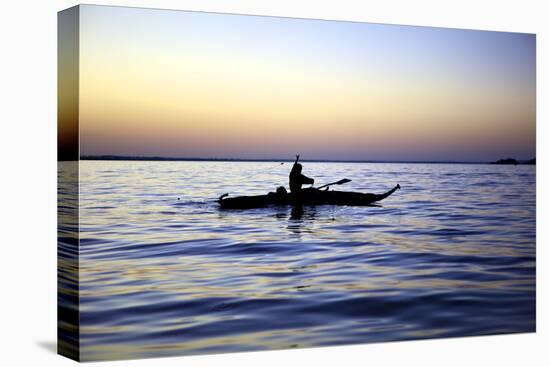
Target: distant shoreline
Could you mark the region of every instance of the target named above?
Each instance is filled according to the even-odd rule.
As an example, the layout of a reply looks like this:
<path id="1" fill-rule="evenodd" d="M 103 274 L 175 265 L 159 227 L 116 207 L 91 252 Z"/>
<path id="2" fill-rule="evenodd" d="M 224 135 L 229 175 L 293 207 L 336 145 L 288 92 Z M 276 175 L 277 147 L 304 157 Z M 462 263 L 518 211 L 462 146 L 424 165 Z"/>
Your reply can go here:
<path id="1" fill-rule="evenodd" d="M 100 161 L 203 161 L 226 162 L 293 162 L 293 159 L 281 159 L 271 158 L 267 159 L 237 158 L 210 158 L 188 157 L 172 157 L 150 156 L 128 156 L 106 155 L 87 155 L 80 157 L 80 160 L 91 161 L 91 160 Z M 301 162 L 324 163 L 385 163 L 408 164 L 494 164 L 494 162 L 464 161 L 408 161 L 390 160 L 386 161 L 380 160 L 332 160 L 310 159 L 300 159 Z M 526 164 L 527 161 L 520 161 L 520 164 Z"/>

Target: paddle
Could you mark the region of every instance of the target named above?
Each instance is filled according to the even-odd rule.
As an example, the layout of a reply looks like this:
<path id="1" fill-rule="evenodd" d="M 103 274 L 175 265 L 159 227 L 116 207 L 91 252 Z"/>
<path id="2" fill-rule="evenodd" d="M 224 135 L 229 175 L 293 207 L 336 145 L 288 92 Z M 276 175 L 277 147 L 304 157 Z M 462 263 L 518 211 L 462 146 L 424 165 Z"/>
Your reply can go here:
<path id="1" fill-rule="evenodd" d="M 339 185 L 347 183 L 352 181 L 350 179 L 344 178 L 346 179 L 342 179 L 336 182 L 331 183 L 323 185 L 319 187 L 317 187 L 317 189 L 321 189 L 332 185 Z"/>

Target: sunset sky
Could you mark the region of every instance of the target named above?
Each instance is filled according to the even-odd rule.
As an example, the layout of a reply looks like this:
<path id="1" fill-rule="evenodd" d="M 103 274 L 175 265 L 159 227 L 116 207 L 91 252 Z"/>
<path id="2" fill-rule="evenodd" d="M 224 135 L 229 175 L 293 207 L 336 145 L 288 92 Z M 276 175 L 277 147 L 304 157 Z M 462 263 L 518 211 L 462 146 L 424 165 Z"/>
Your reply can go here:
<path id="1" fill-rule="evenodd" d="M 111 155 L 240 158 L 291 158 L 298 152 L 306 159 L 487 161 L 507 157 L 526 159 L 535 157 L 535 35 L 525 34 L 252 16 L 81 5 L 80 21 L 80 155 Z"/>

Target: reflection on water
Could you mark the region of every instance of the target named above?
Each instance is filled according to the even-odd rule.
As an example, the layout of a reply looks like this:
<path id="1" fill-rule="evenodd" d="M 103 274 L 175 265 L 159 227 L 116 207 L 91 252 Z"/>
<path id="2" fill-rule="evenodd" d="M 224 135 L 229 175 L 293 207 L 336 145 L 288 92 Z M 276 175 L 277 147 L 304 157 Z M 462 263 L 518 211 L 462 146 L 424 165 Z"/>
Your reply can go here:
<path id="1" fill-rule="evenodd" d="M 535 168 L 530 166 L 305 163 L 305 172 L 321 184 L 345 177 L 352 179 L 345 190 L 384 192 L 399 182 L 404 188 L 375 207 L 284 207 L 220 212 L 214 200 L 221 194 L 262 194 L 287 182 L 288 167 L 277 162 L 101 162 L 81 161 L 80 256 L 81 347 L 83 360 L 94 360 L 300 347 L 410 339 L 535 331 Z"/>

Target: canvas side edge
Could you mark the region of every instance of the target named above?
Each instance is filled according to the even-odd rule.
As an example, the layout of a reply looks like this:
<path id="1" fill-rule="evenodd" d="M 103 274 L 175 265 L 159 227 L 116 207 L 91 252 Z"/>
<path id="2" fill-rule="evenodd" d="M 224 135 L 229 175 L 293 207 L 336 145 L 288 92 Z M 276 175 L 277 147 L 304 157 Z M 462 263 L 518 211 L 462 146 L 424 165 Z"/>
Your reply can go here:
<path id="1" fill-rule="evenodd" d="M 58 202 L 57 283 L 58 292 L 57 299 L 57 317 L 58 321 L 57 334 L 57 348 L 58 354 L 80 362 L 80 345 L 79 270 L 79 24 L 80 9 L 78 5 L 58 13 L 58 54 L 57 72 L 58 94 L 57 118 L 58 172 Z"/>

